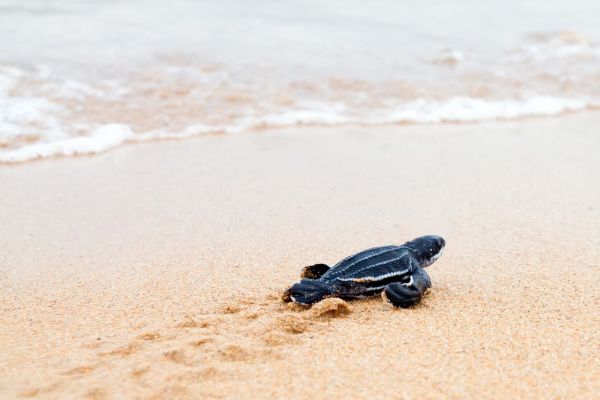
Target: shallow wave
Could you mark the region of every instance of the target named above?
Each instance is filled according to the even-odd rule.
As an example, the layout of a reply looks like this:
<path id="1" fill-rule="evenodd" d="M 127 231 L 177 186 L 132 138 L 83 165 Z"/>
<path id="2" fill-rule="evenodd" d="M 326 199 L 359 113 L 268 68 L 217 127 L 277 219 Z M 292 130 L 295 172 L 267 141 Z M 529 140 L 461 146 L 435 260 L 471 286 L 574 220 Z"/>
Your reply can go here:
<path id="1" fill-rule="evenodd" d="M 456 97 L 444 102 L 424 100 L 416 100 L 386 112 L 379 111 L 371 115 L 359 117 L 347 115 L 332 108 L 331 112 L 308 110 L 291 110 L 278 114 L 244 118 L 231 125 L 221 126 L 208 126 L 201 124 L 195 124 L 179 131 L 156 130 L 136 133 L 129 125 L 113 123 L 103 125 L 84 136 L 25 144 L 13 149 L 0 151 L 0 163 L 18 163 L 43 158 L 95 154 L 110 150 L 123 144 L 157 140 L 178 139 L 221 133 L 238 133 L 251 130 L 279 127 L 306 126 L 327 126 L 356 124 L 365 125 L 384 125 L 408 123 L 442 123 L 446 122 L 459 123 L 558 115 L 567 112 L 579 111 L 599 105 L 592 105 L 577 99 L 555 98 L 544 96 L 539 96 L 521 102 L 513 101 L 493 101 L 462 97 Z M 57 136 L 68 137 L 67 132 Z"/>

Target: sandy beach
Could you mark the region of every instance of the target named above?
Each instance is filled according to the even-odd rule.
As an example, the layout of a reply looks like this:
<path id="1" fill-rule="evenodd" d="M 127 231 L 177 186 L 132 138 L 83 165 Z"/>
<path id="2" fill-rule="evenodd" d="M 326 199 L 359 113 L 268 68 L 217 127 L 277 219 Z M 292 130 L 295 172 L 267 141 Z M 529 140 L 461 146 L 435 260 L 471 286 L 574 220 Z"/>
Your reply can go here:
<path id="1" fill-rule="evenodd" d="M 600 114 L 591 112 L 555 118 L 477 124 L 363 127 L 302 127 L 130 145 L 97 156 L 46 160 L 0 168 L 0 398 L 71 399 L 174 398 L 190 399 L 495 398 L 593 399 L 600 393 L 600 164 Z M 319 262 L 332 263 L 367 247 L 404 242 L 424 234 L 441 234 L 447 241 L 445 253 L 428 271 L 434 284 L 430 293 L 414 308 L 397 310 L 376 298 L 349 302 L 330 300 L 308 309 L 281 303 L 279 294 L 296 279 L 302 266 Z"/>

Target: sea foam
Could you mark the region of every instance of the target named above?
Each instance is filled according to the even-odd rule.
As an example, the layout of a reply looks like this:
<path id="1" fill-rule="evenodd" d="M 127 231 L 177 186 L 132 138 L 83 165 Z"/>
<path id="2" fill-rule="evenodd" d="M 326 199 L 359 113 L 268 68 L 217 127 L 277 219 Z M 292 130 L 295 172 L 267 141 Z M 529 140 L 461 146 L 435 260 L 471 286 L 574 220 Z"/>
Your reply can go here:
<path id="1" fill-rule="evenodd" d="M 87 135 L 58 140 L 27 144 L 14 149 L 0 151 L 0 163 L 15 163 L 44 158 L 62 156 L 85 155 L 100 153 L 127 143 L 169 139 L 180 139 L 217 133 L 239 133 L 260 128 L 303 126 L 329 126 L 354 124 L 367 125 L 385 125 L 403 123 L 423 123 L 428 124 L 450 122 L 454 123 L 475 122 L 555 115 L 566 112 L 580 111 L 589 107 L 584 101 L 573 99 L 555 98 L 540 96 L 522 102 L 510 101 L 483 101 L 479 99 L 461 97 L 442 102 L 422 100 L 416 100 L 385 112 L 377 111 L 370 115 L 358 116 L 346 115 L 342 112 L 330 112 L 307 110 L 291 110 L 277 114 L 270 114 L 262 117 L 242 118 L 229 125 L 208 126 L 200 124 L 192 125 L 180 131 L 157 130 L 137 133 L 128 125 L 115 123 L 102 125 Z M 69 136 L 65 133 L 53 136 Z"/>
<path id="2" fill-rule="evenodd" d="M 118 146 L 133 138 L 133 132 L 129 126 L 118 124 L 107 124 L 95 130 L 87 136 L 77 137 L 67 139 L 31 144 L 23 146 L 17 149 L 3 152 L 0 153 L 0 161 L 7 163 L 14 163 L 43 158 L 62 156 L 85 155 L 99 153 Z"/>

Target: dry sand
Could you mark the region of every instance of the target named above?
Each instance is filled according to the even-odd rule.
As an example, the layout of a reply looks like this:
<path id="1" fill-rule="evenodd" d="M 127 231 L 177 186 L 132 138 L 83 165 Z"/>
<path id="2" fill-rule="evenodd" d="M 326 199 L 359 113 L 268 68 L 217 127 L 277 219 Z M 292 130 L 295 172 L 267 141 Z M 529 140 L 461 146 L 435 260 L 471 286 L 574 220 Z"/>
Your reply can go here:
<path id="1" fill-rule="evenodd" d="M 140 398 L 286 398 L 290 399 L 395 398 L 594 398 L 600 391 L 600 115 L 591 113 L 552 119 L 459 126 L 303 128 L 129 146 L 95 157 L 43 161 L 0 169 L 0 398 L 82 398 L 105 399 Z M 379 298 L 346 303 L 335 299 L 306 310 L 279 302 L 280 291 L 297 279 L 301 266 L 317 262 L 331 263 L 370 246 L 402 242 L 423 234 L 442 234 L 448 242 L 445 255 L 428 270 L 435 286 L 421 304 L 411 309 L 393 310 Z"/>

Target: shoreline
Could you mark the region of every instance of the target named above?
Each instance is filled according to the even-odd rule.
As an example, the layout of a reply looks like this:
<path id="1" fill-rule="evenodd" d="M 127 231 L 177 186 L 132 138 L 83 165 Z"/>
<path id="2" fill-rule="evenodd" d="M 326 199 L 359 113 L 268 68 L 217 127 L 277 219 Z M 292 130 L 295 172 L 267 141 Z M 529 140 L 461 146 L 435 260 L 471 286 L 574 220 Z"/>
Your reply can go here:
<path id="1" fill-rule="evenodd" d="M 57 142 L 41 143 L 17 149 L 16 152 L 27 150 L 31 151 L 31 147 L 38 148 L 38 156 L 32 156 L 28 158 L 12 155 L 12 159 L 7 158 L 6 154 L 0 153 L 0 167 L 15 166 L 46 160 L 94 156 L 109 152 L 125 146 L 173 141 L 181 141 L 199 139 L 228 135 L 251 135 L 292 130 L 318 129 L 318 130 L 363 128 L 364 129 L 401 129 L 405 127 L 422 126 L 432 127 L 441 126 L 516 123 L 525 123 L 542 119 L 555 119 L 577 115 L 593 115 L 597 113 L 600 106 L 595 104 L 591 104 L 583 108 L 565 108 L 558 112 L 547 114 L 535 114 L 512 117 L 498 117 L 490 119 L 457 120 L 445 119 L 430 122 L 422 121 L 412 121 L 378 122 L 374 123 L 338 122 L 332 124 L 313 122 L 302 123 L 298 122 L 293 125 L 258 125 L 245 128 L 235 132 L 228 132 L 229 127 L 196 133 L 186 133 L 189 127 L 180 132 L 152 133 L 134 133 L 129 125 L 117 123 L 110 123 L 102 125 L 94 130 L 89 136 L 82 136 Z M 106 143 L 95 141 L 103 131 Z"/>
<path id="2" fill-rule="evenodd" d="M 0 199 L 0 240 L 6 245 L 0 256 L 1 343 L 6 359 L 0 366 L 0 397 L 17 398 L 165 398 L 248 398 L 272 396 L 298 398 L 386 397 L 457 398 L 590 398 L 599 391 L 600 301 L 600 202 L 599 113 L 590 112 L 551 118 L 458 125 L 414 125 L 375 127 L 303 127 L 125 146 L 91 157 L 52 159 L 0 169 L 3 195 Z M 424 234 L 440 234 L 448 240 L 444 255 L 428 269 L 434 286 L 420 305 L 407 310 L 392 310 L 379 298 L 348 302 L 352 312 L 343 315 L 332 303 L 310 311 L 283 305 L 277 296 L 296 279 L 302 266 L 318 262 L 333 263 L 354 252 L 376 245 L 403 242 Z"/>

